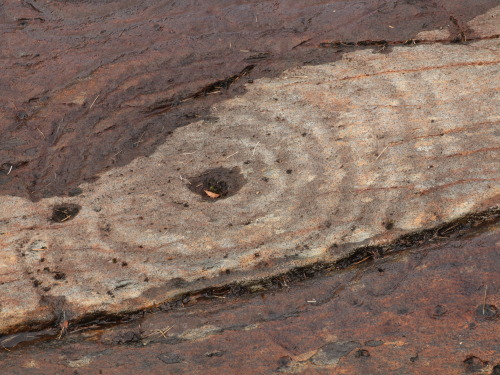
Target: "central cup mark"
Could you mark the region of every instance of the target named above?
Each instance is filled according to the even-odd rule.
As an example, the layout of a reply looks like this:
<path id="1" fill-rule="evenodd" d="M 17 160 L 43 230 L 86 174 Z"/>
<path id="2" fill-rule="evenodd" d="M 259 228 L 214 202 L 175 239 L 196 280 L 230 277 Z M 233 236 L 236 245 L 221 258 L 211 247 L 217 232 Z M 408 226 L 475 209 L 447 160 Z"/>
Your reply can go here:
<path id="1" fill-rule="evenodd" d="M 231 169 L 220 167 L 204 171 L 200 176 L 188 178 L 189 182 L 188 188 L 193 192 L 200 195 L 204 199 L 211 202 L 229 197 L 237 193 L 246 182 L 238 166 Z"/>

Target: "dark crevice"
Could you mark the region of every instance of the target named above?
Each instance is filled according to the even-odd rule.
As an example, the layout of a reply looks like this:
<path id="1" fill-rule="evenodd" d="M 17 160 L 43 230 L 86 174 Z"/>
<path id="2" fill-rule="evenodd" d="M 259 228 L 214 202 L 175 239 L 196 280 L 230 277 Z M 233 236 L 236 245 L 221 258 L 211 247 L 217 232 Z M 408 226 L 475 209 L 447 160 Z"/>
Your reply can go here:
<path id="1" fill-rule="evenodd" d="M 143 112 L 147 114 L 147 117 L 156 116 L 164 113 L 175 107 L 180 105 L 185 102 L 212 94 L 221 92 L 223 90 L 228 90 L 232 84 L 252 71 L 255 65 L 248 65 L 237 74 L 231 76 L 225 79 L 217 81 L 204 87 L 200 90 L 187 96 L 178 98 L 172 98 L 161 100 L 151 106 L 145 111 Z"/>
<path id="2" fill-rule="evenodd" d="M 483 40 L 487 40 L 500 38 L 500 34 L 497 34 L 485 37 L 470 38 L 466 38 L 465 34 L 462 33 L 454 39 L 438 39 L 434 40 L 420 39 L 411 39 L 395 41 L 379 40 L 367 40 L 351 42 L 353 41 L 336 41 L 319 43 L 318 47 L 321 48 L 362 47 L 368 47 L 372 46 L 384 48 L 391 46 L 408 46 L 420 44 L 444 44 L 467 43 Z"/>

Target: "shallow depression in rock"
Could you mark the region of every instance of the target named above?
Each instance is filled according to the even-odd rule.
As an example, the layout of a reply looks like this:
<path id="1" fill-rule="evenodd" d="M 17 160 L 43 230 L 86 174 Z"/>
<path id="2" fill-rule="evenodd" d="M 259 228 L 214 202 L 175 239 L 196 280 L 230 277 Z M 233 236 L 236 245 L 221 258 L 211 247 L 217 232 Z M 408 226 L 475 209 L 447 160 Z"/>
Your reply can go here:
<path id="1" fill-rule="evenodd" d="M 188 188 L 193 192 L 200 195 L 204 200 L 211 201 L 227 198 L 236 194 L 246 182 L 246 181 L 239 167 L 234 167 L 230 169 L 222 167 L 217 167 L 219 168 L 210 169 L 197 176 L 189 178 Z"/>

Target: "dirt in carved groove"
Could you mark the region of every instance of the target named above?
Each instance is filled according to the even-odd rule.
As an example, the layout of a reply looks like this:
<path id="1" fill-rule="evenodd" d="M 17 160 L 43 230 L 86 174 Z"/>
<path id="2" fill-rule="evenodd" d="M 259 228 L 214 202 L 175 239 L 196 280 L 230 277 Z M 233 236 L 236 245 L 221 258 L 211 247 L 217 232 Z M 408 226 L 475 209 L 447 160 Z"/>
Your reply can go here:
<path id="1" fill-rule="evenodd" d="M 375 53 L 386 52 L 391 43 L 416 39 L 419 32 L 440 29 L 450 31 L 441 41 L 467 41 L 477 36 L 466 27 L 468 21 L 498 4 L 497 0 L 421 2 L 400 0 L 392 2 L 373 0 L 361 4 L 344 1 L 328 3 L 316 1 L 310 2 L 212 1 L 207 3 L 146 0 L 139 6 L 133 1 L 24 2 L 5 0 L 0 21 L 0 31 L 3 36 L 0 111 L 0 194 L 26 197 L 35 201 L 55 195 L 69 195 L 80 183 L 94 181 L 104 170 L 125 165 L 138 156 L 150 155 L 175 129 L 207 116 L 210 107 L 219 101 L 244 92 L 243 84 L 263 76 L 276 77 L 287 68 L 334 61 L 341 58 L 346 48 L 373 48 Z"/>
<path id="2" fill-rule="evenodd" d="M 71 220 L 78 214 L 81 208 L 79 205 L 73 204 L 62 204 L 54 207 L 53 212 L 51 217 L 51 221 L 55 223 L 60 223 Z"/>
<path id="3" fill-rule="evenodd" d="M 245 180 L 238 167 L 230 169 L 220 167 L 206 171 L 197 177 L 189 178 L 188 189 L 196 193 L 206 200 L 212 201 L 229 197 L 237 193 L 245 183 Z"/>

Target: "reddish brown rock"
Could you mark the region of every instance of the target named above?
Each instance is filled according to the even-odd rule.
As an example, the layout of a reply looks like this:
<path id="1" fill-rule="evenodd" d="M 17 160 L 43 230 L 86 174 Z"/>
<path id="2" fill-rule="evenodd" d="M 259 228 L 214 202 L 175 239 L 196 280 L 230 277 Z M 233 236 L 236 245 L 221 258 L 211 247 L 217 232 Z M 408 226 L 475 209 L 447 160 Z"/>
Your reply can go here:
<path id="1" fill-rule="evenodd" d="M 337 60 L 354 43 L 401 44 L 416 39 L 450 41 L 498 36 L 496 0 L 420 2 L 371 0 L 366 2 L 339 1 L 335 2 L 311 1 L 242 2 L 238 0 L 200 4 L 190 1 L 180 3 L 152 0 L 142 1 L 139 7 L 135 1 L 27 1 L 5 0 L 0 15 L 0 26 L 3 38 L 0 58 L 1 70 L 0 122 L 3 138 L 0 147 L 0 192 L 38 200 L 44 197 L 67 194 L 84 181 L 91 181 L 110 167 L 125 165 L 139 155 L 149 155 L 166 139 L 172 130 L 189 123 L 196 116 L 207 116 L 212 103 L 239 93 L 243 88 L 237 84 L 229 91 L 225 85 L 220 95 L 201 96 L 202 100 L 182 101 L 208 86 L 236 75 L 249 66 L 255 66 L 251 77 L 278 75 L 286 68 Z M 317 50 L 318 44 L 331 42 L 340 43 L 335 50 Z M 167 110 L 160 116 L 151 116 L 159 106 Z M 12 165 L 13 171 L 5 176 Z"/>
<path id="2" fill-rule="evenodd" d="M 75 332 L 61 339 L 10 351 L 0 351 L 0 364 L 5 374 L 135 374 L 139 372 L 161 374 L 218 374 L 222 373 L 255 374 L 293 373 L 300 374 L 497 374 L 500 364 L 498 345 L 498 253 L 500 230 L 494 227 L 476 237 L 457 238 L 445 244 L 423 247 L 392 257 L 364 262 L 341 272 L 335 272 L 297 283 L 284 278 L 267 292 L 235 298 L 223 294 L 195 304 L 191 300 L 171 311 L 146 314 L 144 318 L 112 328 Z"/>
<path id="3" fill-rule="evenodd" d="M 8 1 L 2 13 L 4 38 L 1 110 L 0 177 L 0 329 L 2 333 L 53 324 L 62 318 L 73 321 L 97 314 L 121 313 L 142 309 L 195 290 L 278 275 L 297 267 L 340 260 L 362 246 L 387 244 L 401 236 L 447 223 L 464 215 L 498 208 L 498 155 L 498 10 L 491 1 L 434 6 L 395 1 L 392 8 L 382 1 L 355 7 L 352 3 L 272 4 L 231 2 L 222 7 L 166 2 L 129 2 L 14 2 Z M 211 199 L 206 192 L 222 196 Z"/>

